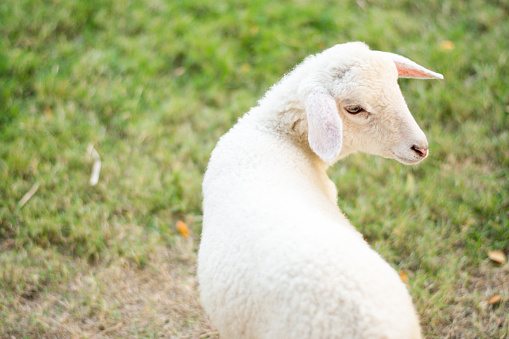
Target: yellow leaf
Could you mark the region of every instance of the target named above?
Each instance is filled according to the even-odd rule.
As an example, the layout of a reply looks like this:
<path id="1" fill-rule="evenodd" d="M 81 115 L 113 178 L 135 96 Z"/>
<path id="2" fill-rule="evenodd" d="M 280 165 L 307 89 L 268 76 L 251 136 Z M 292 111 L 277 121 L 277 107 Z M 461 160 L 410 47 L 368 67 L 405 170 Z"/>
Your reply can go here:
<path id="1" fill-rule="evenodd" d="M 190 231 L 188 226 L 182 221 L 180 220 L 178 220 L 176 225 L 177 229 L 182 236 L 187 239 L 190 235 Z"/>
<path id="2" fill-rule="evenodd" d="M 497 294 L 493 295 L 488 301 L 488 305 L 492 305 L 500 302 L 501 300 L 501 296 Z"/>
<path id="3" fill-rule="evenodd" d="M 245 74 L 246 73 L 247 73 L 251 70 L 251 66 L 249 64 L 245 63 L 241 65 L 241 72 Z"/>
<path id="4" fill-rule="evenodd" d="M 505 255 L 502 251 L 498 250 L 488 251 L 488 257 L 493 261 L 499 264 L 505 264 L 506 260 L 507 260 Z"/>
<path id="5" fill-rule="evenodd" d="M 402 281 L 406 284 L 408 281 L 408 275 L 407 271 L 404 271 L 400 272 L 400 277 Z"/>
<path id="6" fill-rule="evenodd" d="M 455 46 L 453 42 L 448 40 L 447 40 L 440 42 L 440 49 L 446 51 L 453 50 Z"/>
<path id="7" fill-rule="evenodd" d="M 256 36 L 257 35 L 259 31 L 259 27 L 255 25 L 251 26 L 249 30 L 251 35 L 254 36 Z"/>

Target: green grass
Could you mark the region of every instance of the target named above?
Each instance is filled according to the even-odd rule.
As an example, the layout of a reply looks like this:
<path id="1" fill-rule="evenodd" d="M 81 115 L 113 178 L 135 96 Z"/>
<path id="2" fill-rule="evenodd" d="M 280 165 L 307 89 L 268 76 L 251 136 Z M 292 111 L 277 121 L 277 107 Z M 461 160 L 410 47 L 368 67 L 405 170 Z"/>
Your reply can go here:
<path id="1" fill-rule="evenodd" d="M 444 81 L 400 80 L 409 107 L 429 139 L 431 154 L 417 167 L 405 167 L 395 161 L 357 154 L 337 164 L 329 173 L 338 186 L 340 207 L 371 243 L 398 271 L 408 271 L 409 288 L 417 306 L 427 338 L 509 338 L 509 264 L 497 265 L 487 259 L 487 251 L 497 249 L 509 254 L 509 7 L 505 1 L 336 1 L 251 1 L 89 0 L 5 0 L 0 3 L 0 247 L 0 337 L 87 337 L 102 331 L 117 337 L 152 337 L 160 335 L 196 337 L 210 330 L 197 304 L 192 270 L 201 224 L 201 181 L 211 151 L 218 139 L 281 76 L 308 55 L 340 42 L 363 40 L 373 48 L 399 53 L 446 76 Z M 87 146 L 93 145 L 101 157 L 102 168 L 98 186 L 88 185 L 92 164 L 87 155 Z M 144 310 L 126 311 L 132 296 L 115 288 L 127 277 L 134 284 L 123 288 L 143 297 Z M 174 226 L 178 219 L 185 220 L 192 229 L 194 244 L 185 245 Z M 41 187 L 22 208 L 18 201 L 38 182 Z M 500 303 L 487 306 L 487 301 L 494 293 L 503 296 Z M 150 281 L 157 282 L 167 296 L 156 295 Z M 453 49 L 444 48 L 443 41 L 452 41 Z M 56 327 L 52 319 L 59 319 L 63 327 Z"/>

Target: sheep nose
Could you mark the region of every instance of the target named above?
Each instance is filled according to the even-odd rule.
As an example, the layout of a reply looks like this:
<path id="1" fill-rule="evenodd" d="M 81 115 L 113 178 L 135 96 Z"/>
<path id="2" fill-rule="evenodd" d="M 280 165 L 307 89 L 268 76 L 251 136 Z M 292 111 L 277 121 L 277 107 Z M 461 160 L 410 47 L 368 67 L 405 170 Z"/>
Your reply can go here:
<path id="1" fill-rule="evenodd" d="M 428 150 L 427 146 L 423 147 L 419 147 L 415 145 L 414 144 L 411 148 L 413 151 L 417 153 L 420 157 L 424 158 L 428 154 Z"/>

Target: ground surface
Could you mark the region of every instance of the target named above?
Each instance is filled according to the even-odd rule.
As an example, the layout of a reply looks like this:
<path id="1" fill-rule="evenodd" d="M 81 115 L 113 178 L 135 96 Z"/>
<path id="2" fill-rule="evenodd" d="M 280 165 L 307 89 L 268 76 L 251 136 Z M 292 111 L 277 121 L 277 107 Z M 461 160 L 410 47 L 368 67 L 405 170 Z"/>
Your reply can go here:
<path id="1" fill-rule="evenodd" d="M 509 254 L 509 39 L 509 6 L 506 1 L 368 1 L 248 1 L 90 0 L 2 0 L 0 10 L 0 338 L 93 337 L 139 338 L 153 337 L 192 338 L 218 337 L 200 309 L 194 274 L 201 223 L 201 181 L 211 151 L 220 136 L 283 74 L 310 54 L 342 41 L 363 40 L 373 48 L 400 53 L 446 76 L 444 81 L 400 80 L 409 107 L 430 141 L 430 156 L 421 165 L 409 168 L 396 162 L 363 155 L 353 155 L 330 170 L 330 177 L 338 184 L 340 207 L 371 243 L 406 278 L 428 338 L 509 338 L 509 265 L 489 260 L 488 251 L 499 250 Z M 89 185 L 93 165 L 92 146 L 103 162 L 97 186 Z M 175 227 L 179 219 L 189 225 L 191 236 L 185 240 Z"/>

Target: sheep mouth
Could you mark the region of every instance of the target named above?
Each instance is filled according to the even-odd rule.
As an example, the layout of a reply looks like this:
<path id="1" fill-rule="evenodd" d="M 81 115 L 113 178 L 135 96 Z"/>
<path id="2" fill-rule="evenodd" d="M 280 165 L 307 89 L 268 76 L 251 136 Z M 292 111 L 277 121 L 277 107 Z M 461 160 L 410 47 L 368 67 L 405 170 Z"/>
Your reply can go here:
<path id="1" fill-rule="evenodd" d="M 393 156 L 395 160 L 396 160 L 403 164 L 408 165 L 413 165 L 418 163 L 422 161 L 425 158 L 406 158 L 398 155 L 394 153 L 392 153 Z"/>

